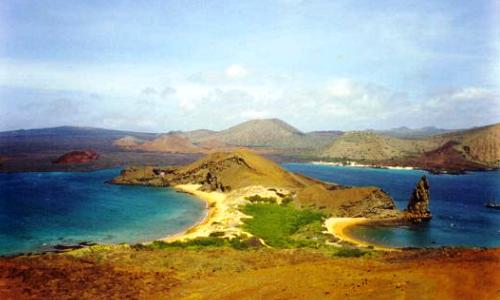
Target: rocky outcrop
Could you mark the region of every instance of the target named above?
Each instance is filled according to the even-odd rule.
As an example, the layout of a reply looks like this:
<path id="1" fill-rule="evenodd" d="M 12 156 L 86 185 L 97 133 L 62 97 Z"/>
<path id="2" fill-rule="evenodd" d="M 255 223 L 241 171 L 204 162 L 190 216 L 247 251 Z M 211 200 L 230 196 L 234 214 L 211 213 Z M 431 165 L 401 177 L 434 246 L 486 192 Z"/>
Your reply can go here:
<path id="1" fill-rule="evenodd" d="M 298 174 L 288 172 L 275 163 L 245 149 L 235 151 L 213 153 L 190 164 L 178 167 L 133 167 L 123 170 L 120 176 L 113 179 L 112 183 L 121 184 L 133 184 L 163 186 L 173 186 L 183 184 L 199 184 L 204 191 L 212 191 L 227 192 L 249 187 L 258 186 L 269 188 L 278 188 L 286 190 L 292 195 L 294 203 L 299 207 L 320 209 L 334 216 L 359 217 L 396 217 L 402 213 L 395 206 L 391 197 L 378 187 L 350 187 L 327 183 Z"/>
<path id="2" fill-rule="evenodd" d="M 429 206 L 430 197 L 429 192 L 429 184 L 426 176 L 422 176 L 411 194 L 409 202 L 406 210 L 406 214 L 407 218 L 417 221 L 429 220 L 432 217 Z"/>
<path id="3" fill-rule="evenodd" d="M 424 152 L 417 157 L 404 159 L 400 161 L 394 161 L 393 164 L 407 166 L 411 166 L 430 171 L 430 172 L 439 174 L 440 173 L 454 173 L 459 174 L 464 172 L 467 170 L 484 170 L 488 168 L 488 166 L 472 161 L 467 153 L 468 149 L 456 141 L 450 141 L 431 151 Z"/>
<path id="4" fill-rule="evenodd" d="M 87 163 L 98 159 L 99 158 L 99 154 L 93 150 L 86 150 L 82 151 L 73 151 L 65 154 L 61 156 L 52 162 L 54 164 L 72 164 Z"/>

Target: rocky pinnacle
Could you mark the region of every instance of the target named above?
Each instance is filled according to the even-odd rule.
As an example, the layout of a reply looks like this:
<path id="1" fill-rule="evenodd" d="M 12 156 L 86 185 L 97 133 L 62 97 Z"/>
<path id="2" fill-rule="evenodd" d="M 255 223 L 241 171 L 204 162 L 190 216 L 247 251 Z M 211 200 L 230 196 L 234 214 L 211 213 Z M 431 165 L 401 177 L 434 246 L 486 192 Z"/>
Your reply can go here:
<path id="1" fill-rule="evenodd" d="M 429 207 L 430 196 L 429 195 L 429 184 L 426 176 L 422 176 L 418 182 L 411 195 L 406 211 L 411 218 L 418 220 L 430 219 L 432 216 Z"/>

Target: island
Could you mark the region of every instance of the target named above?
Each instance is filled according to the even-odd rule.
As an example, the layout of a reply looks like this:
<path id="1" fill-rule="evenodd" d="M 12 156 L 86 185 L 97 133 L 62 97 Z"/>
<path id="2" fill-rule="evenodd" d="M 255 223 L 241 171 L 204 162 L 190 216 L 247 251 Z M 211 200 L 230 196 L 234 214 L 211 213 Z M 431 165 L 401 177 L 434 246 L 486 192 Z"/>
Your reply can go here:
<path id="1" fill-rule="evenodd" d="M 66 153 L 58 158 L 51 163 L 56 164 L 77 164 L 88 163 L 96 160 L 99 158 L 99 154 L 96 151 L 92 150 L 75 150 L 77 151 L 73 151 Z"/>

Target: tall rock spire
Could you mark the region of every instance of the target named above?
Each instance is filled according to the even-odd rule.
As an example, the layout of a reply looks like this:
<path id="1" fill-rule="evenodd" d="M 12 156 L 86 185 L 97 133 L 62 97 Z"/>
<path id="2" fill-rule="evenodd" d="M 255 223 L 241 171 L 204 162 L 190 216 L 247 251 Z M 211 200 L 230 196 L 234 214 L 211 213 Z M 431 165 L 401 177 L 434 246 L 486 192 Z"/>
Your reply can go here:
<path id="1" fill-rule="evenodd" d="M 430 196 L 429 195 L 429 184 L 426 176 L 422 176 L 418 182 L 410 197 L 410 199 L 406 211 L 408 217 L 416 221 L 429 220 L 432 216 L 429 207 Z"/>

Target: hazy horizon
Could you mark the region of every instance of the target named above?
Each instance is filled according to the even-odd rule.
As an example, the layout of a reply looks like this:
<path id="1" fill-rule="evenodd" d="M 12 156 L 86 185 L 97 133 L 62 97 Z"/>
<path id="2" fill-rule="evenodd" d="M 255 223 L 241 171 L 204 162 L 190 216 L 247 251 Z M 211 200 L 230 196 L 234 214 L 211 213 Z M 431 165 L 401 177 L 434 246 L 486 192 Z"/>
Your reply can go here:
<path id="1" fill-rule="evenodd" d="M 227 128 L 215 129 L 204 127 L 197 128 L 189 130 L 173 129 L 162 131 L 152 131 L 138 130 L 123 128 L 110 128 L 90 126 L 85 126 L 62 124 L 64 125 L 53 126 L 47 127 L 21 128 L 9 130 L 0 130 L 0 132 L 6 132 L 22 130 L 27 130 L 48 129 L 69 127 L 70 128 L 90 128 L 95 129 L 114 130 L 128 132 L 157 133 L 179 132 L 183 132 L 195 130 L 202 130 L 219 131 L 227 129 L 241 124 L 249 121 L 277 119 L 286 122 L 287 124 L 304 133 L 314 132 L 329 131 L 342 131 L 346 132 L 351 131 L 368 131 L 372 130 L 379 131 L 387 131 L 401 129 L 416 130 L 429 129 L 450 130 L 452 131 L 457 130 L 464 130 L 481 127 L 498 124 L 500 122 L 490 123 L 486 124 L 477 126 L 456 128 L 448 128 L 433 126 L 413 127 L 401 126 L 388 128 L 376 129 L 372 128 L 368 128 L 352 130 L 342 130 L 334 128 L 326 128 L 314 130 L 307 131 L 302 129 L 298 127 L 293 124 L 289 123 L 284 120 L 276 118 L 258 118 L 256 119 L 248 119 L 234 124 L 230 124 Z"/>
<path id="2" fill-rule="evenodd" d="M 120 1 L 73 3 L 62 1 L 3 1 L 0 5 L 0 131 L 63 126 L 78 126 L 149 132 L 202 129 L 220 130 L 254 118 L 278 118 L 305 132 L 317 130 L 384 130 L 403 126 L 414 128 L 431 126 L 448 129 L 470 128 L 499 122 L 500 34 L 500 5 L 494 1 L 455 2 L 450 0 L 437 2 L 407 1 L 321 1 L 276 0 L 272 1 L 196 1 L 188 2 L 166 1 Z"/>

